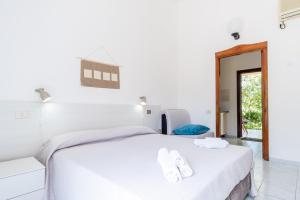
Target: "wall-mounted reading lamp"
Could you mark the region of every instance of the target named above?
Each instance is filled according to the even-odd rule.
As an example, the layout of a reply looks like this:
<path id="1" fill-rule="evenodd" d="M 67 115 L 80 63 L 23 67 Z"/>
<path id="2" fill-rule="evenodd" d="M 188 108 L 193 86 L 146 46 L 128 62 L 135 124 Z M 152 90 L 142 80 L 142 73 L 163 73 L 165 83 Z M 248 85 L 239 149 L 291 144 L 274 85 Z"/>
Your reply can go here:
<path id="1" fill-rule="evenodd" d="M 52 99 L 49 93 L 44 90 L 46 89 L 42 88 L 39 88 L 35 90 L 38 94 L 39 93 L 41 99 L 43 103 L 45 103 L 51 100 Z"/>
<path id="2" fill-rule="evenodd" d="M 142 96 L 141 98 L 140 96 L 140 103 L 142 106 L 146 106 L 147 105 L 147 101 L 146 96 Z"/>
<path id="3" fill-rule="evenodd" d="M 240 39 L 240 35 L 239 32 L 235 32 L 231 34 L 232 38 L 233 36 L 235 40 L 239 40 Z"/>

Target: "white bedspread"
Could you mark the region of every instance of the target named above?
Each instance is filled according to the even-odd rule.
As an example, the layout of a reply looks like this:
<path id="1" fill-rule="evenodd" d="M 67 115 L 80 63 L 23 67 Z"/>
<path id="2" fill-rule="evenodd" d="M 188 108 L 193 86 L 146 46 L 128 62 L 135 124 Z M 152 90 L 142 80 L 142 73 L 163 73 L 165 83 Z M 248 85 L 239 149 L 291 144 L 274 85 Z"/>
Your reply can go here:
<path id="1" fill-rule="evenodd" d="M 228 196 L 235 186 L 249 174 L 253 163 L 253 157 L 252 152 L 249 148 L 232 145 L 225 149 L 213 149 L 197 148 L 193 143 L 193 139 L 156 134 L 148 134 L 110 140 L 63 149 L 55 153 L 52 158 L 52 161 L 48 167 L 51 171 L 51 182 L 49 186 L 54 195 L 55 200 L 164 200 L 168 199 L 173 200 L 223 200 Z M 165 180 L 157 160 L 157 150 L 162 147 L 178 150 L 188 161 L 195 172 L 193 177 L 185 179 L 181 182 L 176 184 L 171 184 Z"/>

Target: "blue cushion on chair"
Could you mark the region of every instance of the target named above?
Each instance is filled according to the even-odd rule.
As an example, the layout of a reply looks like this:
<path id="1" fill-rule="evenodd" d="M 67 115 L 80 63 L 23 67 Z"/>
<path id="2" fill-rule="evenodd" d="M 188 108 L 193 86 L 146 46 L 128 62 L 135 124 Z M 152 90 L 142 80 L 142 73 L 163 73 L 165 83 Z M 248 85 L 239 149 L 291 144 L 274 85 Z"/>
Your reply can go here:
<path id="1" fill-rule="evenodd" d="M 202 125 L 188 124 L 176 129 L 173 131 L 175 135 L 199 135 L 205 133 L 210 130 L 208 127 Z"/>

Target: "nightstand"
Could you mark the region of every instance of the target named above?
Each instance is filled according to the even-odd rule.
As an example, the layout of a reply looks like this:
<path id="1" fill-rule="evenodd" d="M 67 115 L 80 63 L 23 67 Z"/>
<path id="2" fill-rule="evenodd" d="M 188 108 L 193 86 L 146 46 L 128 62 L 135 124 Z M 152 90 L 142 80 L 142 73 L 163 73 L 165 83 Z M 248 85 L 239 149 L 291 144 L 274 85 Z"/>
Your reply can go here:
<path id="1" fill-rule="evenodd" d="M 0 162 L 0 200 L 42 200 L 43 198 L 45 178 L 45 167 L 38 161 L 32 157 L 21 159 L 3 162 Z"/>

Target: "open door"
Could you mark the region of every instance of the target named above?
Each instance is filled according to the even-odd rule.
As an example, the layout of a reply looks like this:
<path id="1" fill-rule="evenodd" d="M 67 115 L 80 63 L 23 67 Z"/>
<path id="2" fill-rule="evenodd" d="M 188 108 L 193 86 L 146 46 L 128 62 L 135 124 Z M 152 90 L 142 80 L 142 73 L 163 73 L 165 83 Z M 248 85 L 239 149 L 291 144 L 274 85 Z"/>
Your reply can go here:
<path id="1" fill-rule="evenodd" d="M 258 142 L 262 142 L 262 83 L 261 68 L 251 68 L 253 69 L 241 70 L 237 70 L 237 113 L 237 137 L 246 140 L 254 141 Z"/>
<path id="2" fill-rule="evenodd" d="M 269 161 L 269 134 L 268 111 L 268 57 L 267 53 L 268 47 L 268 42 L 262 42 L 260 43 L 243 45 L 239 45 L 229 49 L 220 52 L 216 52 L 215 56 L 216 64 L 216 69 L 215 73 L 216 79 L 216 136 L 220 138 L 220 69 L 221 59 L 224 58 L 242 54 L 243 53 L 253 52 L 256 51 L 260 51 L 261 55 L 261 72 L 262 80 L 261 84 L 262 90 L 262 126 L 263 142 L 262 140 L 263 146 L 263 159 Z"/>

